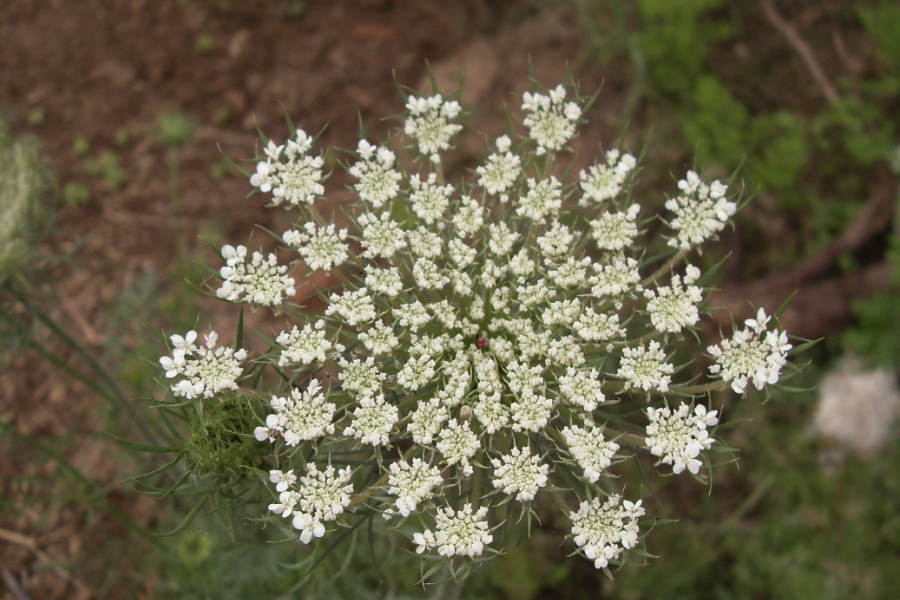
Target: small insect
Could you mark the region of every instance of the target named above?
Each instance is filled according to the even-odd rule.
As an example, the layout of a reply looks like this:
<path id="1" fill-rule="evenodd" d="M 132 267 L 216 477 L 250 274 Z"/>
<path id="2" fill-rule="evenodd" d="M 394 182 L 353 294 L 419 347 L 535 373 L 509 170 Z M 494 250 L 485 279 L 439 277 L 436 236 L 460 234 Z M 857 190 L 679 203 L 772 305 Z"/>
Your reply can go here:
<path id="1" fill-rule="evenodd" d="M 470 414 L 470 410 L 469 407 L 464 405 L 461 409 L 460 412 L 460 416 L 461 420 L 465 421 L 469 419 Z"/>
<path id="2" fill-rule="evenodd" d="M 282 432 L 278 430 L 273 428 L 268 430 L 268 435 L 270 439 L 274 441 L 275 440 L 281 439 L 283 437 Z"/>

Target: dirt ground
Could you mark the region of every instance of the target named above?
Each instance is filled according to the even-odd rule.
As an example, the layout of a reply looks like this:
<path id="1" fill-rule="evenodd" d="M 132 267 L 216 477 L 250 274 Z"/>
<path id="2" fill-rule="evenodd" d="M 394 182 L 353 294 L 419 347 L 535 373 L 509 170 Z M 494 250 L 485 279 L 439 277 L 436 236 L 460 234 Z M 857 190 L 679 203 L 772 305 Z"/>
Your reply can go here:
<path id="1" fill-rule="evenodd" d="M 178 253 L 177 237 L 182 236 L 189 256 L 196 254 L 197 233 L 224 222 L 223 239 L 242 244 L 256 223 L 272 227 L 279 213 L 265 209 L 259 197 L 245 198 L 251 187 L 243 177 L 213 177 L 210 169 L 221 162 L 221 151 L 234 158 L 253 158 L 258 142 L 255 126 L 278 140 L 287 136 L 284 112 L 310 133 L 326 127 L 319 147 L 354 148 L 362 119 L 372 140 L 396 125 L 379 119 L 404 111 L 393 80 L 422 90 L 430 63 L 443 87 L 453 88 L 460 73 L 465 73 L 464 104 L 472 110 L 466 121 L 476 127 L 459 140 L 458 168 L 474 164 L 483 146 L 480 132 L 497 136 L 503 128 L 502 107 L 528 86 L 529 61 L 539 82 L 559 83 L 568 64 L 578 66 L 577 78 L 588 93 L 605 81 L 600 101 L 578 141 L 583 149 L 614 143 L 620 124 L 615 120 L 630 84 L 625 67 L 600 70 L 581 61 L 582 34 L 574 14 L 519 0 L 309 0 L 305 2 L 286 0 L 10 0 L 0 3 L 0 115 L 12 124 L 14 133 L 37 136 L 58 185 L 75 182 L 89 188 L 91 199 L 87 205 L 60 207 L 57 224 L 43 251 L 50 255 L 74 253 L 55 269 L 52 315 L 91 351 L 108 353 L 108 308 L 143 272 L 161 273 L 160 294 L 177 285 L 165 280 Z M 103 510 L 89 515 L 47 483 L 59 469 L 54 460 L 14 439 L 0 440 L 0 568 L 5 579 L 3 600 L 20 600 L 15 585 L 33 599 L 124 597 L 120 581 L 140 574 L 126 566 L 111 564 L 110 540 L 124 537 L 123 525 Z M 61 377 L 32 352 L 22 352 L 0 376 L 0 416 L 24 434 L 63 451 L 70 463 L 104 490 L 108 501 L 143 525 L 154 527 L 153 499 L 124 494 L 117 483 L 132 473 L 116 458 L 116 446 L 101 434 L 101 401 L 74 381 Z M 156 133 L 160 116 L 181 110 L 193 121 L 193 134 L 180 153 L 180 201 L 173 208 L 169 178 L 171 154 Z M 115 151 L 127 177 L 119 188 L 84 171 L 85 158 L 99 156 Z M 341 176 L 329 183 L 333 201 L 341 201 Z M 79 157 L 72 149 L 82 137 L 91 147 L 87 156 Z M 121 351 L 135 350 L 136 339 L 120 339 Z M 206 318 L 215 321 L 216 304 L 209 304 Z"/>

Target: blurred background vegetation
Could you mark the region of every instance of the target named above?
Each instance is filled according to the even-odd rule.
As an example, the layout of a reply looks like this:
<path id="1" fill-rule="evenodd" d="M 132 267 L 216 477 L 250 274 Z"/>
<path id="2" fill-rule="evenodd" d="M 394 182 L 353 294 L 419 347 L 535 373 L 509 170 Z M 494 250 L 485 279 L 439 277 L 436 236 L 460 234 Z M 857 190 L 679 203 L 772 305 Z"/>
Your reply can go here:
<path id="1" fill-rule="evenodd" d="M 233 315 L 193 293 L 211 256 L 202 241 L 244 240 L 256 222 L 273 228 L 278 216 L 243 198 L 250 189 L 221 156 L 252 157 L 257 122 L 274 137 L 283 136 L 285 110 L 310 131 L 329 121 L 323 144 L 353 148 L 358 112 L 375 136 L 388 130 L 377 118 L 400 111 L 390 73 L 413 86 L 424 80 L 426 59 L 448 80 L 465 71 L 470 125 L 492 135 L 504 127 L 493 110 L 526 86 L 529 55 L 540 80 L 552 85 L 568 70 L 586 91 L 605 86 L 576 149 L 588 157 L 622 139 L 635 152 L 649 139 L 641 186 L 644 191 L 673 190 L 673 178 L 696 163 L 712 178 L 738 171 L 753 201 L 706 262 L 731 254 L 716 301 L 744 319 L 751 300 L 772 310 L 797 291 L 784 322 L 790 333 L 824 340 L 803 358 L 811 362 L 791 385 L 812 390 L 848 353 L 859 357 L 857 369 L 886 368 L 894 378 L 900 355 L 900 227 L 894 217 L 900 168 L 900 4 L 886 0 L 479 0 L 407 3 L 388 0 L 169 0 L 115 3 L 99 1 L 56 6 L 13 1 L 0 5 L 0 117 L 0 574 L 5 598 L 470 598 L 761 599 L 896 598 L 900 579 L 900 444 L 895 435 L 861 453 L 815 431 L 817 391 L 737 401 L 726 393 L 713 399 L 737 425 L 726 434 L 740 461 L 716 469 L 711 493 L 690 480 L 666 478 L 645 501 L 649 514 L 679 522 L 656 528 L 649 538 L 650 565 L 622 568 L 610 582 L 586 560 L 566 559 L 565 526 L 547 510 L 538 531 L 462 584 L 417 588 L 418 560 L 401 541 L 359 526 L 291 593 L 322 554 L 294 544 L 273 544 L 278 532 L 258 530 L 261 508 L 226 502 L 203 508 L 189 525 L 182 520 L 202 498 L 203 478 L 185 471 L 133 480 L 180 456 L 157 457 L 116 442 L 120 437 L 155 446 L 167 435 L 161 415 L 148 409 L 156 393 L 162 342 L 152 333 L 234 323 Z M 228 447 L 209 432 L 194 438 L 194 450 L 220 469 L 229 467 Z M 459 142 L 459 171 L 482 159 L 479 135 Z M 848 393 L 847 414 L 871 408 Z"/>

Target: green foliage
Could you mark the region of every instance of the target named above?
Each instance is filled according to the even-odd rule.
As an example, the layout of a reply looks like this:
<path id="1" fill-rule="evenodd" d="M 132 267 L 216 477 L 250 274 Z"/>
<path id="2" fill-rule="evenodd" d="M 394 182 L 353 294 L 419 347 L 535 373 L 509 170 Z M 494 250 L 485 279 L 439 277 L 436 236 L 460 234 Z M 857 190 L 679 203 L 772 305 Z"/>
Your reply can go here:
<path id="1" fill-rule="evenodd" d="M 196 52 L 200 54 L 211 54 L 215 52 L 217 47 L 217 43 L 215 38 L 210 32 L 205 32 L 198 35 L 195 45 Z"/>
<path id="2" fill-rule="evenodd" d="M 186 144 L 193 134 L 193 124 L 187 115 L 180 111 L 165 113 L 159 119 L 157 126 L 157 131 L 160 141 L 164 144 L 173 148 L 180 148 Z"/>
<path id="3" fill-rule="evenodd" d="M 102 179 L 110 190 L 116 191 L 122 188 L 127 181 L 128 177 L 128 173 L 122 165 L 118 155 L 115 151 L 105 150 L 99 158 L 92 158 L 86 159 L 83 163 L 83 170 L 89 175 Z"/>
<path id="4" fill-rule="evenodd" d="M 268 448 L 258 443 L 253 436 L 253 430 L 257 424 L 248 402 L 239 397 L 227 396 L 220 402 L 207 406 L 202 418 L 192 422 L 192 431 L 190 436 L 189 447 L 193 457 L 203 470 L 220 479 L 242 479 L 248 477 L 248 471 L 244 467 L 259 468 L 264 458 L 269 455 Z"/>
<path id="5" fill-rule="evenodd" d="M 900 5 L 890 0 L 882 0 L 879 4 L 872 6 L 861 6 L 857 9 L 860 19 L 873 41 L 879 46 L 881 59 L 885 65 L 895 70 L 900 69 Z"/>
<path id="6" fill-rule="evenodd" d="M 70 181 L 64 185 L 62 195 L 63 201 L 67 206 L 72 207 L 80 206 L 88 204 L 91 199 L 90 189 L 85 185 Z"/>

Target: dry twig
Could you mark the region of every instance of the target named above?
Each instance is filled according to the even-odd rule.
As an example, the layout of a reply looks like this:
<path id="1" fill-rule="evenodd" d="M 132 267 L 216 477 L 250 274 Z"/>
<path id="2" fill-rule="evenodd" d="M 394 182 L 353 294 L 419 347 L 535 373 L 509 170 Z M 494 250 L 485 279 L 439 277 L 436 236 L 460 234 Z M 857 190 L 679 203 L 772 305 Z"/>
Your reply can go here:
<path id="1" fill-rule="evenodd" d="M 763 12 L 771 24 L 782 34 L 798 53 L 830 104 L 836 104 L 840 99 L 838 92 L 825 74 L 813 52 L 794 27 L 785 20 L 776 10 L 771 0 L 760 0 Z"/>

